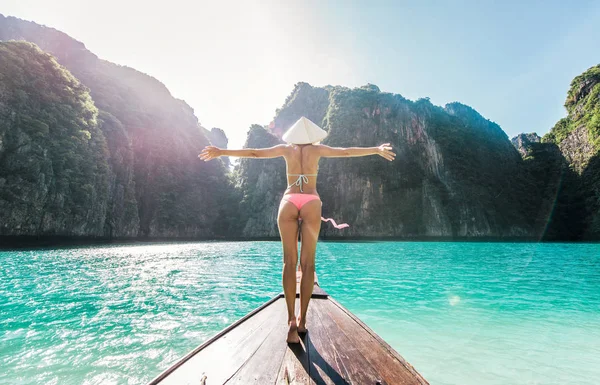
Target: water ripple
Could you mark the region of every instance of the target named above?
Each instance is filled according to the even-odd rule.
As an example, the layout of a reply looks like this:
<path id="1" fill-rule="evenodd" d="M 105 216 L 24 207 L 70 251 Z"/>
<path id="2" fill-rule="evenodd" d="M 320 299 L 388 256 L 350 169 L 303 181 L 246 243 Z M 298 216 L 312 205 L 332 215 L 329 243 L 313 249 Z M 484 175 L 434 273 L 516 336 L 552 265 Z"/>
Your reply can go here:
<path id="1" fill-rule="evenodd" d="M 433 384 L 596 384 L 600 374 L 600 248 L 596 245 L 481 243 L 323 243 L 318 245 L 317 270 L 322 286 L 390 343 Z M 281 291 L 281 246 L 275 242 L 208 242 L 118 245 L 0 253 L 0 384 L 143 384 L 213 334 Z"/>

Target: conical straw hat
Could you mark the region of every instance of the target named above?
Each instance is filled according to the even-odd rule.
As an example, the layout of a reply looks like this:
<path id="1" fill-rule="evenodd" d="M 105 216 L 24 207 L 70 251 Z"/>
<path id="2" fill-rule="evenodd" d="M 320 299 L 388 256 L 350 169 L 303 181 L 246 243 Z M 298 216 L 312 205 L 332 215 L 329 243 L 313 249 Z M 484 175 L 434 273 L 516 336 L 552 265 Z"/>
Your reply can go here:
<path id="1" fill-rule="evenodd" d="M 319 142 L 327 136 L 327 132 L 305 117 L 301 117 L 296 123 L 283 134 L 282 138 L 285 142 L 295 144 L 306 144 Z"/>

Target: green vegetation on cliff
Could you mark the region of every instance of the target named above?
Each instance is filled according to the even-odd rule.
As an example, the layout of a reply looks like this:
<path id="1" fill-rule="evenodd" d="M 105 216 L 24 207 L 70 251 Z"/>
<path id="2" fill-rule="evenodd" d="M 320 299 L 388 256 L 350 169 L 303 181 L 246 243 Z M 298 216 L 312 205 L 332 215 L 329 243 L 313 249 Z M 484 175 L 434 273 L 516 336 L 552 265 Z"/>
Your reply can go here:
<path id="1" fill-rule="evenodd" d="M 583 197 L 579 188 L 579 177 L 569 166 L 558 146 L 553 143 L 542 143 L 538 141 L 523 141 L 519 149 L 523 152 L 524 161 L 519 173 L 519 185 L 522 192 L 521 199 L 524 203 L 524 210 L 527 215 L 535 219 L 537 228 L 544 229 L 541 238 L 547 240 L 580 240 L 583 233 L 585 213 Z M 540 211 L 549 215 L 539 216 Z"/>
<path id="2" fill-rule="evenodd" d="M 195 237 L 210 237 L 229 234 L 229 222 L 225 223 L 221 214 L 236 206 L 236 194 L 223 162 L 203 163 L 196 156 L 209 141 L 192 110 L 185 102 L 173 97 L 161 82 L 136 70 L 99 59 L 82 44 L 59 31 L 15 18 L 0 16 L 0 40 L 25 40 L 38 44 L 41 49 L 51 54 L 87 88 L 99 112 L 98 122 L 108 144 L 108 160 L 109 169 L 108 204 L 106 208 L 103 234 L 114 236 Z M 36 82 L 34 76 L 26 82 Z M 32 230 L 30 235 L 39 235 Z"/>
<path id="3" fill-rule="evenodd" d="M 552 206 L 552 214 L 547 226 L 547 237 L 555 239 L 580 240 L 600 239 L 600 65 L 596 65 L 574 78 L 568 91 L 565 105 L 568 115 L 558 121 L 548 134 L 544 136 L 541 143 L 527 144 L 524 170 L 528 177 L 537 187 L 532 190 L 540 204 Z"/>
<path id="4" fill-rule="evenodd" d="M 600 65 L 596 65 L 575 78 L 571 84 L 565 104 L 568 114 L 566 118 L 560 120 L 544 139 L 558 144 L 563 155 L 571 168 L 577 172 L 578 179 L 565 188 L 578 204 L 575 208 L 570 207 L 571 216 L 579 218 L 581 236 L 585 239 L 600 239 Z"/>
<path id="5" fill-rule="evenodd" d="M 108 196 L 108 150 L 104 136 L 98 127 L 97 110 L 86 88 L 50 55 L 43 52 L 34 44 L 23 42 L 0 42 L 0 211 L 2 215 L 1 235 L 37 234 L 102 235 Z"/>
<path id="6" fill-rule="evenodd" d="M 374 157 L 322 160 L 318 182 L 319 191 L 323 201 L 323 214 L 352 224 L 342 233 L 324 224 L 321 235 L 334 236 L 463 237 L 537 236 L 542 230 L 535 227 L 536 221 L 526 216 L 518 186 L 518 170 L 522 161 L 505 134 L 496 124 L 485 119 L 470 107 L 457 103 L 450 104 L 443 108 L 432 105 L 427 98 L 413 102 L 398 95 L 382 92 L 373 84 L 353 89 L 339 86 L 319 88 L 299 82 L 269 127 L 270 134 L 263 143 L 254 141 L 253 146 L 264 147 L 272 144 L 301 115 L 307 116 L 329 132 L 324 143 L 334 146 L 374 146 L 386 142 L 391 142 L 398 155 L 393 163 Z M 270 214 L 258 223 L 259 211 L 276 211 L 278 201 L 264 201 L 258 210 L 245 202 L 253 202 L 264 196 L 277 196 L 285 186 L 285 180 L 277 175 L 265 181 L 273 173 L 263 162 L 250 160 L 240 173 L 242 178 L 251 175 L 263 175 L 260 188 L 244 192 L 247 196 L 242 205 L 253 219 L 251 228 L 268 228 L 272 233 L 277 230 Z"/>
<path id="7" fill-rule="evenodd" d="M 244 237 L 278 237 L 277 221 L 278 205 L 286 185 L 285 162 L 282 158 L 268 159 L 256 159 L 242 158 L 235 170 L 235 174 L 237 182 L 236 186 L 241 195 L 240 210 L 236 221 L 237 229 Z M 258 125 L 252 125 L 249 131 L 245 147 L 252 148 L 270 147 L 282 143 L 279 139 L 270 133 L 264 128 Z"/>
<path id="8" fill-rule="evenodd" d="M 220 236 L 277 237 L 277 207 L 285 186 L 284 160 L 243 159 L 230 175 L 226 159 L 205 163 L 195 157 L 209 141 L 225 147 L 228 140 L 221 129 L 205 130 L 198 122 L 190 106 L 172 96 L 161 82 L 143 73 L 99 59 L 81 43 L 54 29 L 0 15 L 0 211 L 3 215 L 0 235 L 82 235 L 176 237 L 216 237 Z M 322 236 L 423 237 L 473 238 L 492 237 L 522 237 L 540 239 L 600 239 L 600 66 L 593 67 L 573 80 L 565 104 L 568 114 L 541 141 L 535 134 L 517 137 L 513 146 L 499 126 L 462 103 L 451 103 L 443 107 L 435 106 L 426 98 L 411 102 L 400 95 L 383 92 L 373 84 L 353 89 L 339 86 L 314 87 L 306 83 L 298 83 L 268 127 L 251 126 L 245 146 L 266 147 L 279 143 L 282 133 L 302 115 L 309 118 L 329 131 L 324 143 L 334 146 L 373 146 L 390 141 L 398 155 L 394 163 L 375 157 L 322 160 L 318 184 L 323 203 L 323 214 L 351 224 L 343 233 L 324 224 Z M 32 41 L 48 54 L 28 42 L 1 42 L 12 39 Z"/>
<path id="9" fill-rule="evenodd" d="M 580 75 L 574 78 L 568 91 L 565 106 L 568 112 L 568 116 L 558 121 L 548 134 L 544 135 L 544 141 L 560 144 L 573 132 L 580 127 L 585 127 L 589 140 L 596 151 L 600 150 L 600 64 L 589 69 Z"/>

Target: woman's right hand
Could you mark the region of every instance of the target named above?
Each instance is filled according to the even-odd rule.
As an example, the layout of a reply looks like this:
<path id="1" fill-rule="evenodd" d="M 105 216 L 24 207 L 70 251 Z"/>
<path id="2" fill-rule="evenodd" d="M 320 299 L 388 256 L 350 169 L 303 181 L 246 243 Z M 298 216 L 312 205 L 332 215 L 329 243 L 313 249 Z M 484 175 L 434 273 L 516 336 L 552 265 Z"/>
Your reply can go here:
<path id="1" fill-rule="evenodd" d="M 208 161 L 217 158 L 221 156 L 221 149 L 215 146 L 206 146 L 198 156 L 201 160 Z"/>
<path id="2" fill-rule="evenodd" d="M 394 161 L 396 154 L 390 150 L 392 150 L 390 143 L 385 143 L 377 147 L 377 154 L 386 159 L 390 161 Z"/>

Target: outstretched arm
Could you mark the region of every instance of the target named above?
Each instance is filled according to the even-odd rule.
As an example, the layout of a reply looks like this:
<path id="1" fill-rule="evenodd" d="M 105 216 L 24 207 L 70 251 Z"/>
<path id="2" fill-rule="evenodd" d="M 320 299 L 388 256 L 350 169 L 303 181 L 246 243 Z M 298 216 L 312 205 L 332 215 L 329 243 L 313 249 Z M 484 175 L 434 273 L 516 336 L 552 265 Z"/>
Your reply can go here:
<path id="1" fill-rule="evenodd" d="M 321 157 L 356 157 L 374 155 L 379 155 L 390 161 L 394 160 L 396 154 L 392 152 L 392 148 L 388 142 L 377 147 L 350 147 L 346 148 L 340 147 L 332 147 L 325 145 L 319 145 L 319 152 Z"/>
<path id="2" fill-rule="evenodd" d="M 206 146 L 198 156 L 201 160 L 208 161 L 223 156 L 241 157 L 250 158 L 274 158 L 283 156 L 286 145 L 282 144 L 268 148 L 256 149 L 227 150 L 212 146 Z"/>

